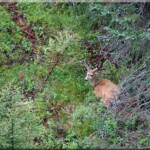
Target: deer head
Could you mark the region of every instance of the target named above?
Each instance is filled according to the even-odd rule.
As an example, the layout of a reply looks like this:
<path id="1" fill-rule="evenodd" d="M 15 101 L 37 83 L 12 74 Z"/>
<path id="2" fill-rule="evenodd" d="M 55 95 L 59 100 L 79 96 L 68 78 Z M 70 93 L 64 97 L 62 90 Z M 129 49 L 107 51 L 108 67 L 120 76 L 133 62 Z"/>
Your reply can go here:
<path id="1" fill-rule="evenodd" d="M 95 78 L 96 74 L 97 74 L 98 68 L 91 69 L 89 66 L 90 65 L 85 64 L 85 66 L 87 70 L 87 71 L 86 75 L 85 80 L 91 80 Z"/>

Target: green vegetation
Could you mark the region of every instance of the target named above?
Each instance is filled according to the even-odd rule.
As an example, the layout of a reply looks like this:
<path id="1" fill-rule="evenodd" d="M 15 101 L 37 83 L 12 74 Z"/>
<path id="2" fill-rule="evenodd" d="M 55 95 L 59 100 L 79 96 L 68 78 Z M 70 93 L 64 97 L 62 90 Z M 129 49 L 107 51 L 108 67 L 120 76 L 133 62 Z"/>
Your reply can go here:
<path id="1" fill-rule="evenodd" d="M 30 39 L 26 38 L 20 27 L 12 20 L 11 13 L 2 5 L 0 5 L 0 16 L 1 20 L 0 25 L 0 148 L 27 148 L 43 148 L 58 149 L 62 148 L 66 149 L 95 148 L 150 148 L 150 121 L 148 112 L 150 111 L 150 73 L 149 44 L 150 36 L 149 29 L 146 29 L 147 21 L 150 15 L 147 9 L 147 3 L 143 8 L 141 4 L 132 3 L 128 4 L 78 3 L 32 3 L 17 3 L 18 10 L 24 15 L 35 32 L 37 37 L 36 49 L 32 54 L 33 48 Z M 84 60 L 89 61 L 95 60 L 90 64 L 94 67 L 101 62 L 95 58 L 106 47 L 107 56 L 103 64 L 103 69 L 100 74 L 100 78 L 106 78 L 111 80 L 121 86 L 122 90 L 120 97 L 121 101 L 136 99 L 142 107 L 136 109 L 137 106 L 131 108 L 130 112 L 134 112 L 132 117 L 125 118 L 123 112 L 116 116 L 114 111 L 106 108 L 103 103 L 94 96 L 91 85 L 84 80 L 85 74 L 85 69 L 81 62 Z M 87 46 L 90 42 L 92 46 L 88 50 Z M 91 55 L 90 50 L 95 52 L 94 56 Z M 104 57 L 103 54 L 99 57 Z M 86 40 L 88 44 L 84 43 Z"/>

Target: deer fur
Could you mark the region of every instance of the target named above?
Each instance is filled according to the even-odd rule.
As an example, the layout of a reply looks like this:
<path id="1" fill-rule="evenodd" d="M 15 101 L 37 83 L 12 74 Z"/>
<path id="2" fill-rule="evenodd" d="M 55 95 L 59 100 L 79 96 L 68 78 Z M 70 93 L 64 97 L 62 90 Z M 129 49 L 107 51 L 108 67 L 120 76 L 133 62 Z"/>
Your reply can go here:
<path id="1" fill-rule="evenodd" d="M 120 90 L 118 86 L 111 81 L 107 79 L 99 80 L 96 78 L 97 70 L 98 70 L 97 68 L 93 69 L 90 69 L 86 64 L 87 72 L 85 79 L 90 81 L 92 86 L 93 86 L 94 90 L 94 93 L 97 98 L 101 97 L 102 101 L 107 108 L 112 106 L 112 104 L 114 104 L 117 99 L 120 92 Z"/>

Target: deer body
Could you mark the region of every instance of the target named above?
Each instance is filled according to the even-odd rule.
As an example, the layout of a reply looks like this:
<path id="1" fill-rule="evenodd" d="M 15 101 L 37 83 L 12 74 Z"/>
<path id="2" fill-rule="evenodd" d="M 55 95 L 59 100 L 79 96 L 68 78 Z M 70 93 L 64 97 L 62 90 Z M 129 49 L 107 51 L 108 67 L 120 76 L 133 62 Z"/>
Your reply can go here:
<path id="1" fill-rule="evenodd" d="M 117 85 L 115 85 L 112 81 L 105 79 L 100 81 L 96 84 L 98 85 L 95 85 L 94 89 L 94 93 L 97 98 L 100 97 L 101 97 L 103 102 L 106 107 L 112 106 L 111 105 L 112 103 L 116 101 L 118 96 L 120 92 L 120 91 Z"/>
<path id="2" fill-rule="evenodd" d="M 87 74 L 85 78 L 85 79 L 91 81 L 91 83 L 94 89 L 94 93 L 97 98 L 101 98 L 105 106 L 108 107 L 112 106 L 112 105 L 117 99 L 120 92 L 120 90 L 118 86 L 111 81 L 107 79 L 100 80 L 100 81 L 96 79 L 96 76 L 97 68 L 93 69 L 91 69 L 87 66 L 86 65 L 87 70 Z"/>

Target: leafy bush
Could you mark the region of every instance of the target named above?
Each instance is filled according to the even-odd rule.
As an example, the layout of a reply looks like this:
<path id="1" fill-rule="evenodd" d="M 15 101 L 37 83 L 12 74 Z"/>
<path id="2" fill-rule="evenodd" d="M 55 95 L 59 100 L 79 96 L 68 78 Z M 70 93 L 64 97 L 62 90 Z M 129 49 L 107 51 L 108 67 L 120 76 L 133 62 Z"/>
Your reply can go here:
<path id="1" fill-rule="evenodd" d="M 1 104 L 0 115 L 0 126 L 1 124 L 0 139 L 1 147 L 4 148 L 33 148 L 37 146 L 35 145 L 34 144 L 34 138 L 37 138 L 41 136 L 44 132 L 44 130 L 40 123 L 39 117 L 37 116 L 33 108 L 33 102 L 28 102 L 23 96 L 19 88 L 13 85 L 13 82 L 3 86 L 0 92 L 0 100 Z M 41 143 L 38 143 L 39 147 L 40 146 L 39 144 Z"/>

